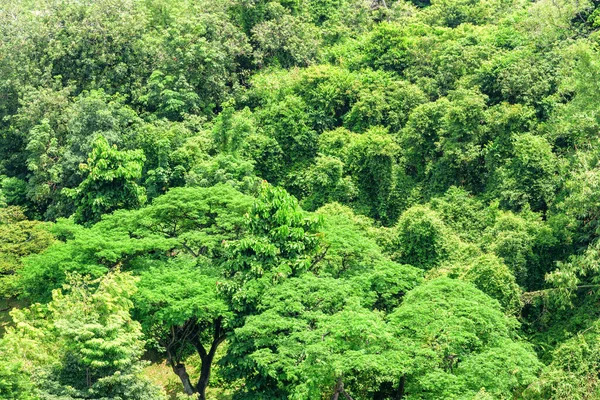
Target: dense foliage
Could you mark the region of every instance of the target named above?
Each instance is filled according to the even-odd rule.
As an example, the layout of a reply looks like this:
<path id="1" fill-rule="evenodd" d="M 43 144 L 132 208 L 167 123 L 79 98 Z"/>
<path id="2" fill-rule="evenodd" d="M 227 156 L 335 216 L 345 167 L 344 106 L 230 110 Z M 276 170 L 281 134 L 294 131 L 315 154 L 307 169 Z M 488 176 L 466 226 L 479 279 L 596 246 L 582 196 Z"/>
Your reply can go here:
<path id="1" fill-rule="evenodd" d="M 6 0 L 0 3 L 0 377 L 1 399 L 219 399 L 595 399 L 600 397 L 600 194 L 600 4 L 594 0 Z"/>

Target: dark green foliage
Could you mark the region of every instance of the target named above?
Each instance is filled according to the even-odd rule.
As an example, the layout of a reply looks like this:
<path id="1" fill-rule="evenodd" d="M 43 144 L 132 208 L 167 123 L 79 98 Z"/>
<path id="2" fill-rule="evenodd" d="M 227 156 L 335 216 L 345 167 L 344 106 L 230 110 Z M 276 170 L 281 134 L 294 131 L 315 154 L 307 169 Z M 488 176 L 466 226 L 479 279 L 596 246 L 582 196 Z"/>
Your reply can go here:
<path id="1" fill-rule="evenodd" d="M 265 110 L 263 115 L 260 116 L 264 124 L 265 133 L 276 140 L 282 151 L 284 165 L 289 168 L 315 156 L 317 148 L 317 136 L 315 131 L 311 128 L 306 111 L 306 105 L 301 98 L 294 96 L 288 96 L 278 103 Z"/>
<path id="2" fill-rule="evenodd" d="M 394 142 L 385 130 L 374 128 L 356 138 L 349 146 L 347 157 L 348 168 L 354 178 L 360 194 L 358 201 L 361 208 L 365 209 L 367 214 L 372 217 L 388 222 L 386 204 L 391 193 L 393 182 L 393 168 L 395 155 L 397 148 Z"/>
<path id="3" fill-rule="evenodd" d="M 530 386 L 524 394 L 525 399 L 557 399 L 561 398 L 584 399 L 590 399 L 598 396 L 599 390 L 597 377 L 595 373 L 598 369 L 597 360 L 598 345 L 597 344 L 598 327 L 596 322 L 590 328 L 565 341 L 552 352 L 552 361 L 544 370 L 539 379 Z"/>
<path id="4" fill-rule="evenodd" d="M 273 64 L 286 68 L 294 66 L 307 66 L 314 62 L 318 53 L 320 41 L 320 31 L 312 24 L 305 22 L 300 18 L 288 14 L 283 6 L 276 2 L 269 2 L 266 6 L 266 12 L 268 19 L 254 26 L 251 33 L 251 38 L 257 44 L 254 53 L 255 61 L 259 66 Z"/>
<path id="5" fill-rule="evenodd" d="M 544 210 L 553 201 L 556 189 L 556 173 L 558 169 L 558 161 L 549 143 L 542 137 L 534 136 L 530 134 L 524 134 L 513 138 L 512 143 L 513 152 L 506 163 L 496 170 L 497 177 L 493 178 L 497 183 L 498 196 L 507 208 L 518 209 L 527 203 L 535 210 Z"/>

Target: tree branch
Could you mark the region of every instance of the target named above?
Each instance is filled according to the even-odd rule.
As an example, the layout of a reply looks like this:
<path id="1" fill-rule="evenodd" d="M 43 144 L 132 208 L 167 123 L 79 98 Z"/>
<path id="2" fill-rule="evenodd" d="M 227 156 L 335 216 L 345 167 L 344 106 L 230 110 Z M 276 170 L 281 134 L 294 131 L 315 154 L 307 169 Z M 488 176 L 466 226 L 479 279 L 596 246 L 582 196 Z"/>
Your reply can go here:
<path id="1" fill-rule="evenodd" d="M 317 256 L 313 261 L 310 266 L 310 270 L 312 270 L 319 262 L 323 260 L 327 253 L 330 247 L 330 245 L 327 245 L 322 253 Z"/>

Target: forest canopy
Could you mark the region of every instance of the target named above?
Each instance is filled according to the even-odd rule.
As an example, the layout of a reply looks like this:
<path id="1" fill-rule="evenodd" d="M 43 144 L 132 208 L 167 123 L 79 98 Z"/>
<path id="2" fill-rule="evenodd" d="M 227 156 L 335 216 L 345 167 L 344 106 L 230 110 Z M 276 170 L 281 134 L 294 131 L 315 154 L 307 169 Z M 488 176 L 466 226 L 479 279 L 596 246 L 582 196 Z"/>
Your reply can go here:
<path id="1" fill-rule="evenodd" d="M 139 400 L 194 399 L 237 400 L 600 399 L 600 89 L 600 1 L 589 0 L 3 0 L 0 5 L 0 400 Z"/>

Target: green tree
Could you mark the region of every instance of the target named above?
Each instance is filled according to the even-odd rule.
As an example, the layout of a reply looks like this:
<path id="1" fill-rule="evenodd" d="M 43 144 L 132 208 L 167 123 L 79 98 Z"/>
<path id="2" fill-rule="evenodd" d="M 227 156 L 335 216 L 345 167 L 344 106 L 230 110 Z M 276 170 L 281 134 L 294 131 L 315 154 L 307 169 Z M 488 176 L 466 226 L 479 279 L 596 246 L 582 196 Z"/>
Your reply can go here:
<path id="1" fill-rule="evenodd" d="M 3 341 L 2 351 L 8 363 L 21 361 L 22 372 L 31 379 L 30 392 L 37 398 L 135 399 L 146 400 L 163 399 L 164 395 L 140 375 L 143 364 L 140 360 L 143 350 L 142 330 L 139 324 L 131 319 L 130 312 L 132 304 L 129 298 L 135 291 L 135 280 L 127 273 L 113 272 L 95 281 L 74 276 L 63 290 L 54 290 L 52 301 L 47 306 L 35 305 L 29 310 L 14 311 L 13 316 L 16 326 L 9 329 Z"/>
<path id="2" fill-rule="evenodd" d="M 160 71 L 156 70 L 152 74 L 148 80 L 145 93 L 137 99 L 153 117 L 164 118 L 174 121 L 179 121 L 183 119 L 186 114 L 198 113 L 201 100 L 190 84 L 186 80 L 184 76 L 177 77 L 165 74 Z"/>
<path id="3" fill-rule="evenodd" d="M 444 193 L 452 185 L 465 187 L 474 192 L 481 191 L 485 175 L 482 167 L 483 151 L 483 141 L 486 133 L 485 120 L 485 97 L 474 91 L 460 89 L 450 93 L 448 97 L 443 97 L 434 102 L 420 105 L 410 114 L 406 125 L 400 134 L 399 141 L 405 160 L 406 173 L 419 181 L 425 182 L 430 194 Z"/>
<path id="4" fill-rule="evenodd" d="M 4 208 L 0 208 L 0 296 L 6 298 L 10 298 L 19 294 L 17 275 L 22 267 L 22 258 L 32 254 L 37 254 L 42 252 L 51 245 L 55 240 L 47 223 L 27 220 L 21 209 L 17 207 L 8 207 Z"/>
<path id="5" fill-rule="evenodd" d="M 320 237 L 318 230 L 320 225 L 319 219 L 304 212 L 299 206 L 297 200 L 282 189 L 264 183 L 259 196 L 255 202 L 247 218 L 247 232 L 245 237 L 225 245 L 228 249 L 227 259 L 223 265 L 226 279 L 221 290 L 234 315 L 230 325 L 234 328 L 241 326 L 247 317 L 256 314 L 261 300 L 269 288 L 280 284 L 290 278 L 299 276 L 314 268 L 318 260 Z M 229 377 L 233 379 L 241 377 L 249 380 L 252 373 L 248 364 L 238 361 L 249 356 L 248 349 L 244 340 L 238 341 L 233 335 L 224 361 L 229 369 Z"/>
<path id="6" fill-rule="evenodd" d="M 367 215 L 389 223 L 388 212 L 388 204 L 393 185 L 393 168 L 396 161 L 398 147 L 390 135 L 383 128 L 373 128 L 364 134 L 356 136 L 354 141 L 349 145 L 347 159 L 348 169 L 351 173 L 356 185 L 360 191 L 358 202 L 358 207 L 363 209 Z"/>
<path id="7" fill-rule="evenodd" d="M 263 110 L 258 116 L 259 120 L 264 124 L 264 131 L 270 137 L 275 139 L 282 151 L 283 165 L 278 166 L 286 171 L 293 170 L 295 166 L 310 160 L 316 155 L 317 149 L 317 133 L 312 127 L 309 118 L 307 106 L 303 99 L 297 96 L 291 95 L 286 97 L 281 101 L 273 104 Z M 278 182 L 271 182 L 275 184 Z"/>
<path id="8" fill-rule="evenodd" d="M 135 296 L 136 315 L 142 322 L 144 329 L 150 339 L 154 340 L 166 354 L 168 364 L 180 379 L 186 394 L 190 395 L 197 393 L 198 399 L 206 400 L 206 389 L 210 383 L 211 370 L 217 349 L 226 338 L 229 313 L 227 305 L 218 294 L 220 274 L 208 265 L 202 266 L 196 265 L 195 259 L 179 257 L 159 266 L 151 267 L 142 273 L 138 292 Z M 184 362 L 191 351 L 197 352 L 201 361 L 200 373 L 196 383 L 192 383 Z"/>
<path id="9" fill-rule="evenodd" d="M 90 224 L 98 221 L 102 215 L 120 208 L 135 208 L 141 206 L 146 201 L 145 190 L 135 182 L 140 178 L 145 157 L 141 151 L 118 151 L 115 146 L 111 147 L 104 137 L 100 136 L 95 142 L 87 163 L 81 165 L 81 169 L 87 173 L 87 177 L 77 188 L 65 191 L 68 195 L 74 198 L 76 206 L 75 221 L 84 224 Z"/>
<path id="10" fill-rule="evenodd" d="M 516 282 L 515 276 L 509 268 L 497 256 L 487 254 L 475 258 L 466 263 L 453 264 L 449 266 L 445 266 L 441 268 L 444 274 L 449 277 L 462 280 L 470 283 L 483 292 L 500 303 L 505 313 L 515 315 L 520 312 L 523 305 L 521 298 L 523 293 L 521 289 Z"/>
<path id="11" fill-rule="evenodd" d="M 306 66 L 312 64 L 317 57 L 320 43 L 320 31 L 312 24 L 308 23 L 297 17 L 288 14 L 283 6 L 277 2 L 269 2 L 266 6 L 266 14 L 270 18 L 252 27 L 252 39 L 257 45 L 254 53 L 255 61 L 259 66 L 273 64 L 286 68 L 293 66 Z"/>
<path id="12" fill-rule="evenodd" d="M 543 276 L 554 267 L 552 258 L 556 256 L 555 249 L 560 254 L 560 246 L 557 250 L 557 239 L 551 225 L 543 223 L 539 214 L 524 210 L 521 214 L 517 215 L 510 212 L 500 213 L 496 216 L 495 221 L 486 228 L 480 240 L 481 247 L 501 258 L 515 276 L 519 285 L 527 289 L 537 289 L 544 285 Z"/>
<path id="13" fill-rule="evenodd" d="M 598 361 L 598 323 L 596 322 L 583 332 L 578 333 L 558 346 L 552 353 L 552 360 L 549 365 L 545 367 L 538 380 L 531 384 L 524 394 L 523 399 L 559 399 L 563 398 L 578 399 L 591 399 L 597 397 L 600 393 L 599 381 L 596 374 L 599 368 Z"/>
<path id="14" fill-rule="evenodd" d="M 429 269 L 439 265 L 447 258 L 451 251 L 452 235 L 450 231 L 436 213 L 430 209 L 422 206 L 415 206 L 403 212 L 395 228 L 394 249 L 394 258 L 400 262 L 416 266 L 425 269 Z"/>
<path id="15" fill-rule="evenodd" d="M 235 153 L 241 148 L 247 136 L 254 134 L 256 130 L 252 114 L 248 108 L 236 113 L 232 105 L 227 105 L 215 120 L 214 126 L 212 132 L 213 140 L 218 150 L 224 153 Z"/>
<path id="16" fill-rule="evenodd" d="M 359 287 L 345 280 L 309 275 L 291 278 L 269 290 L 260 301 L 261 314 L 248 317 L 246 324 L 235 331 L 236 339 L 245 342 L 249 350 L 248 367 L 252 372 L 246 380 L 246 387 L 240 398 L 265 398 L 321 399 L 325 396 L 340 396 L 344 393 L 367 396 L 378 389 L 378 383 L 391 379 L 402 363 L 394 351 L 395 340 L 388 331 L 381 313 L 371 311 L 360 304 L 361 291 Z"/>
<path id="17" fill-rule="evenodd" d="M 309 215 L 300 208 L 297 200 L 281 188 L 274 187 L 265 182 L 248 216 L 247 225 L 247 233 L 245 237 L 231 243 L 226 243 L 228 255 L 225 264 L 226 277 L 229 278 L 223 291 L 239 318 L 238 322 L 242 322 L 245 314 L 252 314 L 264 290 L 271 285 L 290 277 L 297 276 L 311 269 L 314 257 L 319 250 L 320 236 L 318 230 L 321 223 L 319 218 Z"/>
<path id="18" fill-rule="evenodd" d="M 435 398 L 450 398 L 460 396 L 473 397 L 483 389 L 496 398 L 512 398 L 519 395 L 536 377 L 541 365 L 531 348 L 516 337 L 518 324 L 515 318 L 506 316 L 498 303 L 468 283 L 446 278 L 438 278 L 419 286 L 407 294 L 402 304 L 388 317 L 394 333 L 400 338 L 405 356 L 409 361 L 404 372 L 406 379 L 405 388 L 407 396 L 417 395 Z"/>
<path id="19" fill-rule="evenodd" d="M 251 209 L 252 198 L 242 194 L 225 183 L 211 188 L 175 188 L 154 200 L 152 204 L 138 210 L 120 210 L 106 216 L 99 222 L 88 228 L 64 220 L 55 224 L 55 233 L 61 240 L 42 254 L 28 259 L 25 268 L 21 272 L 20 287 L 26 291 L 29 298 L 44 300 L 51 289 L 64 283 L 70 271 L 85 274 L 99 279 L 117 266 L 140 277 L 139 290 L 133 297 L 135 307 L 132 313 L 140 322 L 150 345 L 166 358 L 171 368 L 180 378 L 186 393 L 206 396 L 205 390 L 209 383 L 215 353 L 230 331 L 230 321 L 234 316 L 221 294 L 220 288 L 225 285 L 227 274 L 223 266 L 229 252 L 226 245 L 241 239 L 246 231 L 245 214 Z M 186 368 L 186 358 L 195 352 L 200 357 L 201 366 L 197 380 L 193 384 Z"/>
<path id="20" fill-rule="evenodd" d="M 550 145 L 544 138 L 528 134 L 518 135 L 513 140 L 513 152 L 504 166 L 499 167 L 495 172 L 498 176 L 492 179 L 497 182 L 499 194 L 498 196 L 507 208 L 518 209 L 527 203 L 535 211 L 546 209 L 553 200 L 557 190 L 556 181 L 556 175 L 558 168 L 558 161 Z"/>

